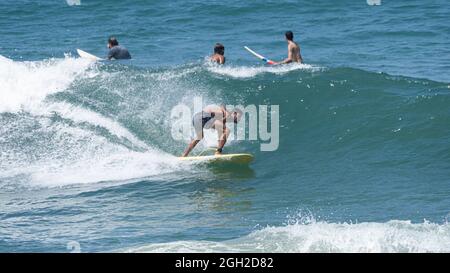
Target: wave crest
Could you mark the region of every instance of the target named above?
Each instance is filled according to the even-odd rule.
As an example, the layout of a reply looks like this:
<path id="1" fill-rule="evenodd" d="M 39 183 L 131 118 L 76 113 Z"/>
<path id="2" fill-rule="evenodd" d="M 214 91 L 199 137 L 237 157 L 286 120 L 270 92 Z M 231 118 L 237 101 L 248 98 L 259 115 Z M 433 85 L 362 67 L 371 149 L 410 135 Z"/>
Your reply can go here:
<path id="1" fill-rule="evenodd" d="M 296 224 L 279 227 L 267 227 L 240 238 L 222 242 L 202 241 L 181 241 L 155 244 L 123 250 L 127 252 L 295 252 L 348 252 L 355 253 L 362 252 L 383 253 L 412 252 L 448 252 L 450 248 L 450 225 L 446 223 L 441 225 L 428 222 L 414 224 L 409 221 L 392 220 L 385 223 L 368 222 L 355 224 L 343 223 L 314 222 L 309 224 Z"/>

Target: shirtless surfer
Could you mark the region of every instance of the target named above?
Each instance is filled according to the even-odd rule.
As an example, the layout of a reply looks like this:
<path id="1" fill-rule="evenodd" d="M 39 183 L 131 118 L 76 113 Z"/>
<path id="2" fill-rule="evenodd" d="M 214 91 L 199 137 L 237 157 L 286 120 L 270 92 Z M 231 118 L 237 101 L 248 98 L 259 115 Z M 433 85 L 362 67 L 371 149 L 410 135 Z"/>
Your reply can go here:
<path id="1" fill-rule="evenodd" d="M 193 125 L 195 129 L 196 137 L 195 139 L 191 141 L 187 148 L 184 152 L 182 156 L 185 158 L 200 141 L 204 136 L 203 129 L 215 129 L 218 134 L 218 147 L 215 154 L 221 154 L 224 146 L 231 131 L 226 127 L 226 122 L 231 122 L 238 123 L 242 117 L 243 113 L 240 109 L 236 108 L 231 111 L 227 110 L 224 105 L 219 106 L 215 105 L 208 105 L 200 112 L 194 114 L 193 119 Z"/>
<path id="2" fill-rule="evenodd" d="M 223 44 L 219 43 L 216 43 L 214 47 L 214 53 L 210 58 L 212 62 L 215 62 L 219 64 L 223 64 L 225 63 L 224 50 L 225 50 Z"/>
<path id="3" fill-rule="evenodd" d="M 292 62 L 303 63 L 303 60 L 300 52 L 300 48 L 298 44 L 293 40 L 293 36 L 294 36 L 292 31 L 287 31 L 285 34 L 286 39 L 288 44 L 288 57 L 284 60 L 280 62 L 276 63 L 277 64 L 287 64 Z"/>

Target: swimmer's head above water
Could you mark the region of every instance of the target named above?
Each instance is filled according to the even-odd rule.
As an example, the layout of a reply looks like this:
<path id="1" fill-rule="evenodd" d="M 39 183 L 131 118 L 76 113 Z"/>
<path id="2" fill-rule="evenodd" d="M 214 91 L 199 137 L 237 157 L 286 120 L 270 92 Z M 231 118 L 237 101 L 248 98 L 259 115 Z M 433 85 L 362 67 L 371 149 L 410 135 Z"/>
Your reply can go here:
<path id="1" fill-rule="evenodd" d="M 220 43 L 216 43 L 214 47 L 214 54 L 218 54 L 223 56 L 224 54 L 224 49 L 225 51 L 224 45 Z"/>
<path id="2" fill-rule="evenodd" d="M 115 46 L 118 46 L 119 44 L 118 40 L 115 37 L 111 36 L 110 38 L 109 36 L 107 47 L 108 45 L 109 50 L 110 49 Z"/>

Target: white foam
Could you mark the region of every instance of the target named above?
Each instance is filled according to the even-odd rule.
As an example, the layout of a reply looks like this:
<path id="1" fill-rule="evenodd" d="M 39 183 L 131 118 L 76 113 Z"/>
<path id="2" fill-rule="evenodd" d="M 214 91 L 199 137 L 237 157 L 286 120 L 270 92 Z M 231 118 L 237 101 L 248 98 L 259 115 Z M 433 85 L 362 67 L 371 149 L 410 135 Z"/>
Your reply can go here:
<path id="1" fill-rule="evenodd" d="M 134 151 L 118 143 L 113 142 L 101 135 L 96 134 L 82 127 L 60 123 L 46 123 L 47 117 L 39 117 L 43 124 L 41 130 L 52 136 L 52 143 L 47 147 L 45 142 L 37 142 L 45 146 L 40 148 L 38 157 L 25 155 L 21 153 L 17 154 L 12 150 L 10 154 L 0 155 L 4 159 L 10 158 L 11 163 L 0 161 L 0 179 L 7 181 L 11 180 L 23 186 L 42 187 L 58 187 L 70 185 L 95 183 L 107 181 L 125 183 L 126 180 L 164 174 L 184 168 L 187 164 L 182 164 L 173 156 L 145 145 L 145 152 Z M 34 134 L 41 134 L 35 130 Z M 125 129 L 118 127 L 119 131 Z"/>
<path id="2" fill-rule="evenodd" d="M 65 90 L 78 77 L 90 78 L 99 74 L 95 71 L 86 72 L 93 63 L 80 58 L 76 59 L 69 57 L 62 59 L 54 59 L 45 61 L 31 62 L 15 62 L 6 58 L 0 59 L 0 85 L 2 98 L 0 101 L 0 112 L 16 112 L 22 110 L 28 112 L 34 116 L 44 116 L 48 117 L 54 113 L 58 114 L 62 117 L 73 121 L 77 123 L 87 122 L 95 126 L 100 126 L 107 129 L 110 133 L 114 134 L 120 138 L 126 138 L 134 144 L 140 147 L 147 147 L 144 143 L 138 139 L 130 132 L 116 121 L 84 108 L 61 102 L 59 103 L 51 103 L 44 101 L 48 95 Z"/>
<path id="3" fill-rule="evenodd" d="M 450 227 L 449 223 L 439 224 L 425 222 L 420 224 L 416 224 L 406 221 L 393 220 L 385 223 L 368 222 L 355 224 L 341 223 L 314 222 L 307 224 L 293 224 L 281 227 L 267 227 L 240 238 L 223 242 L 201 241 L 181 241 L 166 243 L 153 244 L 146 246 L 124 250 L 126 252 L 353 252 L 443 252 L 450 252 Z"/>
<path id="4" fill-rule="evenodd" d="M 222 75 L 229 76 L 235 78 L 251 78 L 263 73 L 284 74 L 292 71 L 299 70 L 303 70 L 314 71 L 319 70 L 322 68 L 307 64 L 303 64 L 293 63 L 293 64 L 274 66 L 260 66 L 256 67 L 240 66 L 223 66 L 211 65 L 207 64 L 207 69 L 211 72 Z"/>
<path id="5" fill-rule="evenodd" d="M 11 165 L 6 162 L 0 162 L 0 176 L 7 179 L 19 175 L 28 177 L 24 182 L 34 187 L 59 187 L 69 185 L 95 183 L 107 181 L 121 181 L 169 173 L 183 168 L 186 164 L 182 164 L 173 156 L 153 148 L 137 138 L 132 133 L 115 121 L 92 111 L 65 103 L 52 103 L 48 104 L 42 103 L 42 107 L 36 107 L 32 112 L 33 117 L 39 119 L 42 125 L 41 130 L 52 137 L 52 143 L 47 147 L 43 144 L 45 149 L 39 153 L 38 159 L 34 160 L 32 155 L 30 163 L 22 160 L 29 156 L 14 153 L 9 156 L 2 156 L 2 158 L 13 158 Z M 132 150 L 128 147 L 114 142 L 102 135 L 97 134 L 83 127 L 80 123 L 88 123 L 95 126 L 100 126 L 106 129 L 112 134 L 120 138 L 126 138 L 135 146 L 140 148 L 143 152 Z M 49 122 L 50 113 L 55 113 L 74 122 L 70 124 Z"/>
<path id="6" fill-rule="evenodd" d="M 141 178 L 173 172 L 184 167 L 174 156 L 168 154 L 147 146 L 143 152 L 131 150 L 127 147 L 92 132 L 82 127 L 59 123 L 48 123 L 47 127 L 44 123 L 42 129 L 52 136 L 52 143 L 41 148 L 37 159 L 32 155 L 30 163 L 19 159 L 29 160 L 27 156 L 12 154 L 13 162 L 2 167 L 4 162 L 0 162 L 0 177 L 4 180 L 18 180 L 15 176 L 19 175 L 25 179 L 21 179 L 21 186 L 44 187 L 59 187 L 68 185 L 96 183 L 107 181 L 117 182 L 137 178 Z M 40 118 L 45 121 L 45 117 Z"/>
<path id="7" fill-rule="evenodd" d="M 21 110 L 28 110 L 33 108 L 44 100 L 48 95 L 65 90 L 74 80 L 88 69 L 92 63 L 86 60 L 67 57 L 63 59 L 51 59 L 42 61 L 30 62 L 16 62 L 3 57 L 0 60 L 0 112 L 17 112 Z"/>
<path id="8" fill-rule="evenodd" d="M 34 154 L 10 149 L 1 151 L 0 172 L 0 177 L 6 180 L 20 180 L 17 176 L 24 177 L 23 182 L 40 187 L 58 187 L 67 185 L 126 180 L 162 174 L 176 170 L 184 166 L 173 156 L 153 148 L 138 138 L 118 121 L 113 117 L 109 117 L 85 108 L 65 102 L 56 102 L 46 99 L 49 95 L 66 90 L 76 79 L 87 78 L 103 74 L 92 68 L 93 63 L 83 59 L 75 59 L 68 56 L 63 59 L 55 59 L 33 62 L 16 62 L 4 57 L 0 57 L 0 112 L 9 112 L 16 113 L 18 120 L 26 121 L 30 116 L 35 123 L 33 134 L 34 144 L 40 146 Z M 117 137 L 120 141 L 112 141 L 104 135 L 89 129 L 97 127 L 104 128 L 111 134 Z M 72 122 L 67 123 L 50 121 L 55 114 Z M 123 144 L 125 139 L 129 141 L 138 152 Z M 21 137 L 21 131 L 11 132 Z M 13 128 L 21 130 L 21 126 Z M 45 141 L 50 138 L 50 142 Z"/>
<path id="9" fill-rule="evenodd" d="M 59 187 L 69 185 L 95 183 L 107 181 L 122 181 L 137 178 L 143 178 L 155 175 L 159 175 L 171 172 L 182 167 L 175 157 L 155 150 L 150 150 L 144 153 L 124 150 L 110 154 L 102 153 L 83 160 L 77 160 L 71 164 L 54 162 L 52 163 L 47 162 L 39 167 L 34 168 L 32 172 L 30 185 L 44 187 Z"/>
<path id="10" fill-rule="evenodd" d="M 100 114 L 87 109 L 65 103 L 59 102 L 61 103 L 53 103 L 44 105 L 41 107 L 37 107 L 30 112 L 36 116 L 48 116 L 52 114 L 52 113 L 56 113 L 62 117 L 73 121 L 77 123 L 88 123 L 93 125 L 102 127 L 108 130 L 111 134 L 115 135 L 120 138 L 125 138 L 135 145 L 141 148 L 148 148 L 148 146 L 137 138 L 128 130 L 121 125 L 121 124 L 114 120 L 103 116 Z"/>

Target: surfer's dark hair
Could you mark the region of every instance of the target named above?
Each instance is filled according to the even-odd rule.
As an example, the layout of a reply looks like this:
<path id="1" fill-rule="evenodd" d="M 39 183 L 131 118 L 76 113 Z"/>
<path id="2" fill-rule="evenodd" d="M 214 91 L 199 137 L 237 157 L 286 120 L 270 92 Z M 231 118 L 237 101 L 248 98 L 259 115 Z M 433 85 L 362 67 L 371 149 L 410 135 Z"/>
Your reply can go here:
<path id="1" fill-rule="evenodd" d="M 293 36 L 294 36 L 292 31 L 286 31 L 285 36 L 287 37 L 285 38 L 291 41 L 293 40 Z"/>
<path id="2" fill-rule="evenodd" d="M 109 36 L 108 43 L 111 44 L 112 46 L 116 46 L 119 45 L 118 41 L 115 37 L 111 36 L 110 38 Z"/>
<path id="3" fill-rule="evenodd" d="M 220 43 L 216 43 L 214 47 L 214 52 L 215 54 L 224 55 L 224 49 L 225 51 L 224 45 Z"/>

